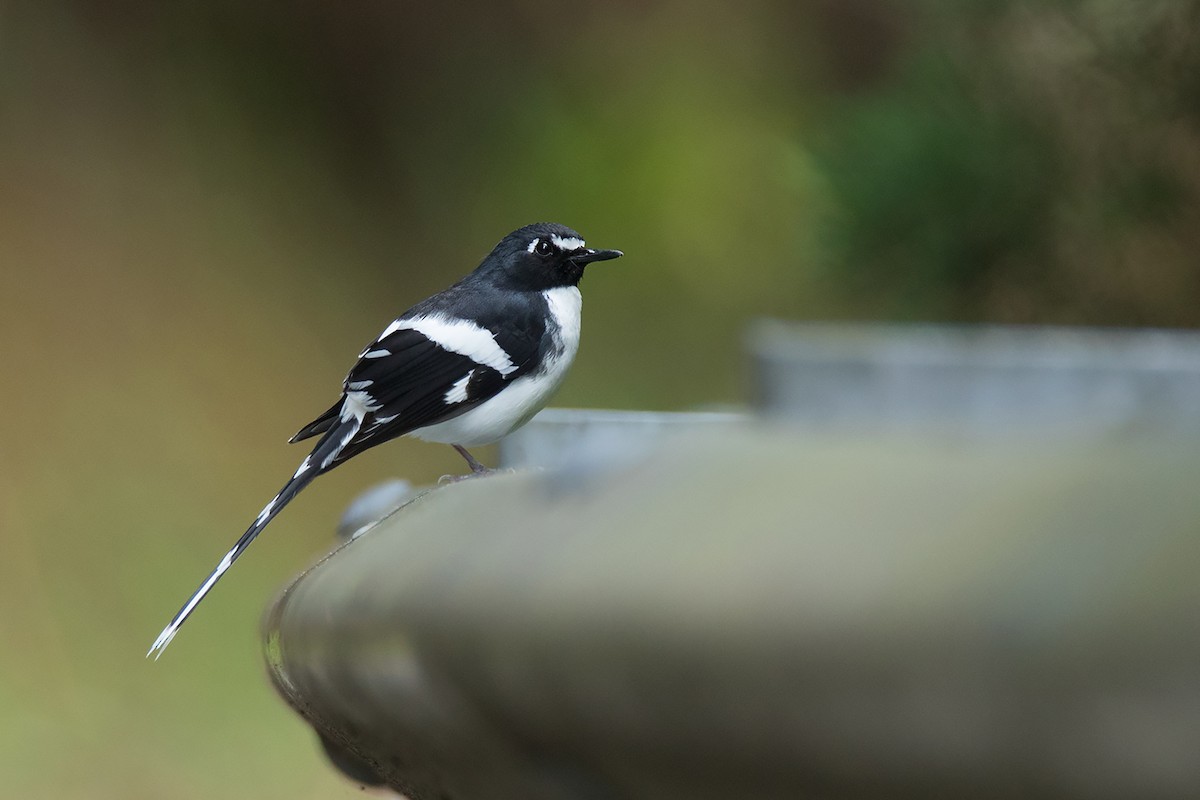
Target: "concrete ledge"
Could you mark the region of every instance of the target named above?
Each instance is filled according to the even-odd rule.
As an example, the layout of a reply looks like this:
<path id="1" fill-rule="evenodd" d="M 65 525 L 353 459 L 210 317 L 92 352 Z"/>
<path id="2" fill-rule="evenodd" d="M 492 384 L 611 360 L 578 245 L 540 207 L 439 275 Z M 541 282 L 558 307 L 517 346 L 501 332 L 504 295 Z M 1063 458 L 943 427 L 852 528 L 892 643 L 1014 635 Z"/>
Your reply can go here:
<path id="1" fill-rule="evenodd" d="M 974 439 L 1003 438 L 1061 439 L 1148 432 L 1200 438 L 1200 333 L 1191 331 L 995 326 L 845 324 L 766 322 L 757 323 L 749 336 L 756 408 L 774 417 L 826 431 L 945 434 Z"/>
<path id="2" fill-rule="evenodd" d="M 682 412 L 549 408 L 538 413 L 530 423 L 502 439 L 499 445 L 501 463 L 504 468 L 530 468 L 562 470 L 573 474 L 607 470 L 637 462 L 660 448 L 671 439 L 701 431 L 745 425 L 749 420 L 747 413 L 730 411 Z"/>
<path id="3" fill-rule="evenodd" d="M 903 437 L 829 440 L 780 428 L 750 426 L 689 435 L 665 451 L 611 472 L 567 476 L 559 472 L 506 474 L 454 484 L 424 494 L 299 578 L 274 606 L 265 625 L 269 669 L 281 693 L 340 753 L 415 800 L 929 797 L 1046 798 L 1193 797 L 1200 782 L 1200 585 L 1194 577 L 1200 558 L 1200 452 L 1160 440 L 1050 446 L 1035 442 L 967 448 Z"/>

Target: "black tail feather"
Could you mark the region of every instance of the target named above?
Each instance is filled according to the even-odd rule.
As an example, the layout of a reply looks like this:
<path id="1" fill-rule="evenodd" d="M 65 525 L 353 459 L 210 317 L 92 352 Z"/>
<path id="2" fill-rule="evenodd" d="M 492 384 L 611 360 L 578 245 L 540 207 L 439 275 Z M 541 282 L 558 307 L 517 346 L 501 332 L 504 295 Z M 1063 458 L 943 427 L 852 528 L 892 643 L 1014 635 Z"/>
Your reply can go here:
<path id="1" fill-rule="evenodd" d="M 314 479 L 333 465 L 337 456 L 358 430 L 361 423 L 357 418 L 330 423 L 331 427 L 309 455 L 304 460 L 294 475 L 262 510 L 256 519 L 221 560 L 209 576 L 191 596 L 155 641 L 147 655 L 160 656 L 185 621 L 216 583 L 282 509 Z"/>
<path id="2" fill-rule="evenodd" d="M 329 430 L 340 417 L 343 402 L 340 400 L 329 409 L 304 427 L 289 439 L 289 443 L 295 443 L 306 439 Z"/>

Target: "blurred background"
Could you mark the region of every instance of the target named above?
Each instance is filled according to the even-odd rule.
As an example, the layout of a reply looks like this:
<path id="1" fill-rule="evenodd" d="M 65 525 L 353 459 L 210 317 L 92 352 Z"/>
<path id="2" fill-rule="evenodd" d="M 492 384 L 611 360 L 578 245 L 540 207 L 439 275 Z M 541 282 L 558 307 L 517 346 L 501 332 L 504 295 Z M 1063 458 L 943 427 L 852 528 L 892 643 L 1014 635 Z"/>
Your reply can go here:
<path id="1" fill-rule="evenodd" d="M 462 466 L 450 448 L 410 441 L 374 450 L 322 480 L 286 511 L 155 664 L 141 658 L 156 633 L 305 454 L 283 442 L 333 401 L 355 354 L 397 313 L 468 272 L 504 233 L 534 220 L 558 220 L 628 257 L 588 271 L 584 346 L 557 405 L 681 410 L 742 399 L 742 330 L 753 317 L 1012 322 L 1191 327 L 1200 325 L 1200 3 L 1192 0 L 785 0 L 550 3 L 538 0 L 432 5 L 396 2 L 155 3 L 16 0 L 0 4 L 0 362 L 4 387 L 0 515 L 0 794 L 50 798 L 351 797 L 360 791 L 328 769 L 311 734 L 276 697 L 263 676 L 258 635 L 261 611 L 282 584 L 329 547 L 339 510 L 360 490 L 390 475 L 425 483 Z"/>

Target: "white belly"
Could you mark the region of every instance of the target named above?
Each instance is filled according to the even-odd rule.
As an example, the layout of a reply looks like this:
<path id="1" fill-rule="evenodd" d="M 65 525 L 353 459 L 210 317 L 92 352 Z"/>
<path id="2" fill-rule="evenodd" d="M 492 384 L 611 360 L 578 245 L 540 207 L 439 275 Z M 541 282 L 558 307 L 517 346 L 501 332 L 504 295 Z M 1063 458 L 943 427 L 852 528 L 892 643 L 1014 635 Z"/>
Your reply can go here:
<path id="1" fill-rule="evenodd" d="M 424 440 L 468 447 L 492 443 L 524 424 L 543 408 L 562 382 L 577 352 L 580 338 L 581 296 L 577 287 L 560 287 L 544 293 L 552 316 L 557 324 L 560 349 L 557 355 L 552 353 L 539 371 L 515 379 L 494 397 L 455 418 L 413 431 L 410 435 Z"/>

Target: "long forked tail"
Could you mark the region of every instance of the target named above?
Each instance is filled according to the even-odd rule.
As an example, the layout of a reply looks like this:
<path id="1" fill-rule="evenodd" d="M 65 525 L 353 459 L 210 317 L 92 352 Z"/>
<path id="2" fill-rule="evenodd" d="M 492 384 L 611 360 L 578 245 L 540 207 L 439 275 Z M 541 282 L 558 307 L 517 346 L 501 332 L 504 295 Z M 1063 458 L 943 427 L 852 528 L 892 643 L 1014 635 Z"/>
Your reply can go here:
<path id="1" fill-rule="evenodd" d="M 303 461 L 293 476 L 264 508 L 246 531 L 224 556 L 213 571 L 192 595 L 158 636 L 147 653 L 147 657 L 152 655 L 157 659 L 169 644 L 184 622 L 217 582 L 279 512 L 304 488 L 316 477 L 328 468 L 358 431 L 362 421 L 355 416 L 334 424 L 313 450 Z"/>

